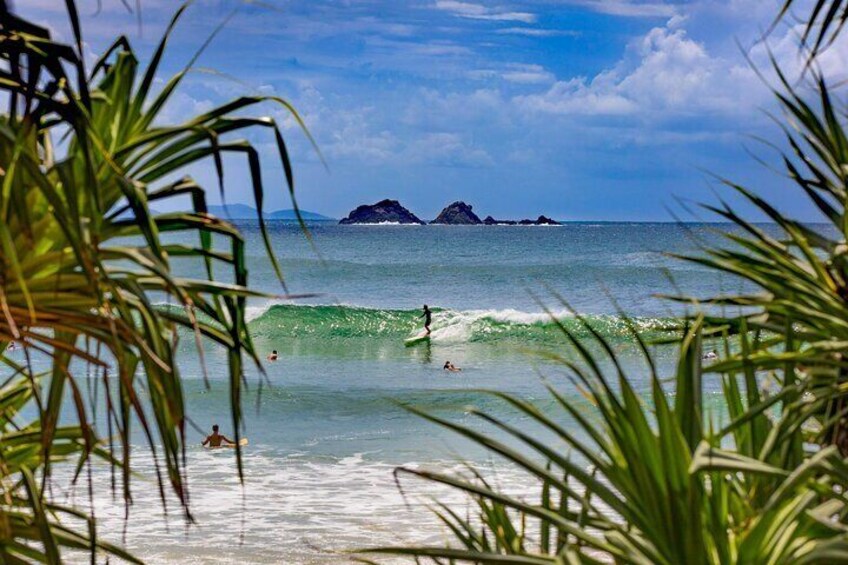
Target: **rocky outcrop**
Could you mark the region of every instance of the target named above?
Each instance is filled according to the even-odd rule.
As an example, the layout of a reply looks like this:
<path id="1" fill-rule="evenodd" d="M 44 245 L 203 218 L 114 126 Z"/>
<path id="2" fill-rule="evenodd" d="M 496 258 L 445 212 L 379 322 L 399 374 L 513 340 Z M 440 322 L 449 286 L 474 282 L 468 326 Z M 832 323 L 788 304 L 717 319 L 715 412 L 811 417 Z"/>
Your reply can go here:
<path id="1" fill-rule="evenodd" d="M 518 222 L 520 226 L 521 225 L 561 225 L 560 223 L 554 220 L 543 215 L 541 215 L 535 220 L 525 219 Z"/>
<path id="2" fill-rule="evenodd" d="M 461 201 L 457 201 L 445 207 L 435 219 L 429 223 L 434 224 L 459 225 L 478 225 L 482 223 L 480 219 L 472 210 L 473 207 Z"/>
<path id="3" fill-rule="evenodd" d="M 424 224 L 424 222 L 404 207 L 396 200 L 385 199 L 372 205 L 362 205 L 353 210 L 348 216 L 339 222 L 341 224 L 378 224 L 385 223 L 408 224 Z"/>
<path id="4" fill-rule="evenodd" d="M 486 225 L 515 225 L 518 223 L 513 220 L 495 220 L 492 216 L 488 216 L 482 221 Z"/>
<path id="5" fill-rule="evenodd" d="M 501 220 L 495 219 L 491 216 L 487 216 L 482 222 L 486 225 L 520 225 L 524 226 L 547 225 L 561 225 L 561 223 L 554 220 L 543 215 L 540 215 L 536 220 L 528 219 L 523 219 L 519 221 L 511 220 Z"/>
<path id="6" fill-rule="evenodd" d="M 542 215 L 541 214 L 537 220 L 537 224 L 542 225 L 562 225 L 562 223 L 558 221 L 546 217 Z"/>
<path id="7" fill-rule="evenodd" d="M 338 223 L 342 224 L 426 224 L 422 220 L 405 208 L 396 200 L 385 199 L 372 205 L 362 205 L 351 211 L 349 215 Z M 537 219 L 509 220 L 500 220 L 488 215 L 483 221 L 472 211 L 472 206 L 460 201 L 456 201 L 444 208 L 430 224 L 455 225 L 515 225 L 532 226 L 549 225 L 553 226 L 562 224 L 541 214 Z"/>

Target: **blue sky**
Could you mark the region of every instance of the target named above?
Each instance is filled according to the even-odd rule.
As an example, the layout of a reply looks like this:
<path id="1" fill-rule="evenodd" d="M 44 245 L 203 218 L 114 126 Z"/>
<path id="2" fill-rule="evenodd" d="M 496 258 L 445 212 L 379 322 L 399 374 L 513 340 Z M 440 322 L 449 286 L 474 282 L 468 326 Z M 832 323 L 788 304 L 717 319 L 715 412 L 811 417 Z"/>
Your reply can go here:
<path id="1" fill-rule="evenodd" d="M 471 203 L 481 216 L 522 217 L 542 214 L 572 220 L 669 220 L 668 207 L 681 212 L 675 198 L 691 201 L 714 200 L 717 187 L 706 171 L 742 181 L 799 215 L 812 217 L 805 205 L 779 177 L 752 159 L 745 147 L 769 159 L 775 156 L 749 136 L 777 136 L 764 111 L 774 109 L 767 89 L 745 62 L 740 45 L 757 65 L 766 66 L 766 47 L 755 42 L 774 17 L 777 2 L 770 0 L 695 0 L 675 3 L 658 0 L 552 0 L 485 2 L 450 0 L 272 1 L 196 0 L 178 26 L 160 80 L 181 67 L 208 36 L 234 9 L 239 10 L 198 61 L 197 67 L 162 118 L 175 121 L 246 92 L 279 95 L 291 101 L 301 113 L 326 158 L 329 170 L 323 167 L 292 120 L 271 104 L 257 112 L 280 119 L 294 155 L 298 197 L 303 208 L 340 217 L 359 204 L 393 197 L 429 220 L 447 203 L 460 199 Z M 96 1 L 79 0 L 87 48 L 94 57 L 116 33 L 125 33 L 144 56 L 150 52 L 177 3 L 167 0 L 142 0 L 143 31 L 118 0 L 104 0 L 99 14 Z M 66 38 L 69 34 L 61 0 L 19 0 L 18 9 Z M 264 152 L 269 185 L 268 209 L 289 207 L 281 175 L 272 158 L 273 140 L 257 133 L 249 138 Z M 790 71 L 798 71 L 794 30 L 782 25 L 769 36 L 768 46 Z M 228 201 L 250 203 L 252 196 L 243 179 L 244 163 L 230 162 Z M 829 51 L 823 64 L 838 74 L 848 67 L 848 51 L 842 43 Z M 193 169 L 194 175 L 216 192 L 210 165 Z"/>

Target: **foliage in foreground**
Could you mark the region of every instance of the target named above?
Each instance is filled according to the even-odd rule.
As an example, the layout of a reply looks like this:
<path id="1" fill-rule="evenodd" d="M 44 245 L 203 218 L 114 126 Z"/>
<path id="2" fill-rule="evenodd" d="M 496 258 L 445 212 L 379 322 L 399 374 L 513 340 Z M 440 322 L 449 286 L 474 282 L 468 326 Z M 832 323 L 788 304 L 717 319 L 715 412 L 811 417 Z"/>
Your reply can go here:
<path id="1" fill-rule="evenodd" d="M 753 370 L 721 370 L 722 393 L 732 420 L 717 430 L 708 426 L 701 362 L 702 320 L 696 320 L 681 345 L 675 385 L 678 392 L 671 400 L 645 346 L 643 350 L 651 383 L 650 410 L 622 371 L 613 349 L 599 336 L 594 337 L 606 356 L 599 359 L 564 326 L 563 333 L 579 354 L 580 360 L 557 359 L 571 370 L 578 385 L 592 401 L 594 412 L 588 415 L 584 405 L 548 387 L 560 410 L 542 412 L 532 403 L 503 393 L 491 392 L 521 414 L 526 425 L 517 427 L 481 410 L 471 412 L 498 432 L 492 434 L 420 411 L 420 415 L 494 451 L 526 474 L 527 484 L 539 486 L 536 501 L 508 495 L 491 486 L 480 472 L 465 476 L 402 468 L 398 471 L 456 488 L 468 493 L 476 510 L 472 516 L 439 504 L 434 511 L 458 542 L 448 547 L 383 548 L 378 552 L 482 563 L 588 563 L 613 561 L 623 563 L 814 563 L 848 559 L 848 531 L 844 523 L 847 501 L 839 487 L 848 483 L 848 467 L 835 446 L 804 453 L 803 447 L 810 435 L 802 423 L 820 408 L 821 400 L 801 401 L 806 385 L 800 381 L 769 397 L 762 392 Z M 770 418 L 773 406 L 784 405 L 782 418 Z M 613 366 L 613 377 L 606 375 L 601 365 Z M 538 428 L 554 439 L 540 439 Z M 743 333 L 741 346 L 751 346 Z M 633 338 L 644 345 L 634 331 Z"/>
<path id="2" fill-rule="evenodd" d="M 491 391 L 523 416 L 527 426 L 516 427 L 484 412 L 474 412 L 494 433 L 420 412 L 423 417 L 490 449 L 522 471 L 538 493 L 535 500 L 513 497 L 492 486 L 478 470 L 466 476 L 401 468 L 397 471 L 453 487 L 468 494 L 474 513 L 464 513 L 437 502 L 434 511 L 454 538 L 448 547 L 392 547 L 373 552 L 428 558 L 439 563 L 668 563 L 848 563 L 848 463 L 848 209 L 848 143 L 844 114 L 825 79 L 816 73 L 815 56 L 836 38 L 845 20 L 846 4 L 840 0 L 814 1 L 804 41 L 811 40 L 809 73 L 816 96 L 811 102 L 778 73 L 782 85 L 775 93 L 785 112 L 788 153 L 781 158 L 791 181 L 816 207 L 830 225 L 812 227 L 788 217 L 742 186 L 726 183 L 778 226 L 779 238 L 741 217 L 728 203 L 708 208 L 735 226 L 726 232 L 728 246 L 703 249 L 703 255 L 682 258 L 744 279 L 753 291 L 735 296 L 672 298 L 743 311 L 737 316 L 692 318 L 681 341 L 672 402 L 644 345 L 652 393 L 646 407 L 610 346 L 596 333 L 600 358 L 563 326 L 563 334 L 579 353 L 579 360 L 560 358 L 593 406 L 589 414 L 582 404 L 549 387 L 561 411 L 543 412 L 523 399 Z M 728 414 L 730 422 L 715 418 L 705 394 L 705 378 L 721 383 L 720 410 Z M 701 343 L 706 338 L 723 341 L 723 360 L 704 364 Z M 763 382 L 776 382 L 776 390 L 766 394 Z M 545 430 L 553 441 L 539 439 L 537 429 Z"/>
<path id="3" fill-rule="evenodd" d="M 283 137 L 272 119 L 243 116 L 255 106 L 268 100 L 296 113 L 284 100 L 243 96 L 176 125 L 161 123 L 162 112 L 192 66 L 194 59 L 156 91 L 153 87 L 170 33 L 185 7 L 179 9 L 146 68 L 141 67 L 126 37 L 119 37 L 90 70 L 86 68 L 78 17 L 73 2 L 68 2 L 75 46 L 55 42 L 46 29 L 12 15 L 5 1 L 0 0 L 0 86 L 6 106 L 0 113 L 0 362 L 4 367 L 0 395 L 13 409 L 0 411 L 0 561 L 60 561 L 62 547 L 82 548 L 126 555 L 96 539 L 96 523 L 84 514 L 54 505 L 49 497 L 52 464 L 69 459 L 78 466 L 75 478 L 98 456 L 119 470 L 121 495 L 128 506 L 131 502 L 131 429 L 136 421 L 153 451 L 163 505 L 168 488 L 176 495 L 187 519 L 191 519 L 184 464 L 187 420 L 176 356 L 179 327 L 194 334 L 198 350 L 205 340 L 223 347 L 227 352 L 232 421 L 236 439 L 240 433 L 243 366 L 247 360 L 260 365 L 245 323 L 245 300 L 256 293 L 249 289 L 243 238 L 233 225 L 207 214 L 205 189 L 184 174 L 187 167 L 202 162 L 214 166 L 223 196 L 223 162 L 226 155 L 245 158 L 260 216 L 264 194 L 259 154 L 249 142 L 233 137 L 245 130 L 258 128 L 274 138 L 289 190 L 293 187 L 291 167 Z M 198 263 L 207 276 L 192 280 L 176 275 L 172 267 L 175 258 Z M 191 212 L 155 214 L 152 207 L 173 200 L 191 202 Z M 70 530 L 60 518 L 65 513 L 89 523 L 81 534 Z M 164 234 L 196 234 L 196 245 L 171 244 Z M 101 402 L 87 401 L 83 384 L 102 387 Z M 283 282 L 263 226 L 268 255 Z M 74 426 L 59 425 L 62 413 L 70 413 Z M 153 304 L 165 299 L 179 308 L 159 309 Z M 20 421 L 21 408 L 36 418 L 30 423 Z M 11 354 L 5 347 L 13 341 L 19 348 Z M 94 429 L 95 421 L 105 422 L 105 429 Z"/>

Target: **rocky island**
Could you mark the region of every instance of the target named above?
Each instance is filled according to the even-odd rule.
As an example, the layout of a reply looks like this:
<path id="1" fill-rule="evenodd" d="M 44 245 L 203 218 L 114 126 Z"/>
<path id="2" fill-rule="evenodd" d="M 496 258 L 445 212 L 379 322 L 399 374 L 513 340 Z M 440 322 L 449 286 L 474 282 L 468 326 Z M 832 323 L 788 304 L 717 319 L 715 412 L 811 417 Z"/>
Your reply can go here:
<path id="1" fill-rule="evenodd" d="M 555 226 L 557 225 L 561 225 L 561 223 L 554 220 L 543 215 L 541 215 L 535 220 L 525 219 L 518 222 L 518 225 L 551 225 Z"/>
<path id="2" fill-rule="evenodd" d="M 426 223 L 404 207 L 396 200 L 385 199 L 372 205 L 362 205 L 351 211 L 349 215 L 338 223 L 342 224 L 413 224 L 422 225 Z M 472 206 L 460 201 L 455 201 L 444 208 L 430 224 L 445 225 L 501 225 L 540 226 L 544 225 L 553 226 L 562 224 L 542 214 L 537 219 L 507 220 L 498 220 L 489 215 L 482 221 L 473 211 Z"/>
<path id="3" fill-rule="evenodd" d="M 517 225 L 525 226 L 546 225 L 561 225 L 560 223 L 548 217 L 541 215 L 536 219 L 523 219 L 519 221 L 513 220 L 498 220 L 488 215 L 482 222 L 479 217 L 473 212 L 472 206 L 461 201 L 457 201 L 446 206 L 434 220 L 430 222 L 431 224 L 454 225 Z"/>
<path id="4" fill-rule="evenodd" d="M 473 207 L 461 201 L 457 201 L 445 207 L 435 219 L 429 223 L 434 224 L 459 225 L 478 225 L 482 223 L 480 219 L 472 210 Z"/>
<path id="5" fill-rule="evenodd" d="M 536 220 L 528 219 L 523 219 L 519 221 L 511 220 L 501 220 L 495 219 L 491 216 L 487 216 L 483 221 L 483 224 L 488 225 L 519 225 L 524 226 L 547 225 L 561 225 L 561 223 L 554 220 L 543 215 L 540 215 Z"/>
<path id="6" fill-rule="evenodd" d="M 425 223 L 403 206 L 396 200 L 385 199 L 372 205 L 362 205 L 353 210 L 346 218 L 340 220 L 339 224 L 415 224 L 422 225 Z"/>

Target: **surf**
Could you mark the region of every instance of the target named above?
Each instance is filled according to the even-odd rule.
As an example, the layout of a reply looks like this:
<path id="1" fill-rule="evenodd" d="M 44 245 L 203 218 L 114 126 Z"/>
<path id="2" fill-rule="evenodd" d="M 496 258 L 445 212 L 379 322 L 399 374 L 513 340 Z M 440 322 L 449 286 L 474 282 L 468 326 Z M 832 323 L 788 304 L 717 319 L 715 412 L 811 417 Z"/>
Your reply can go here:
<path id="1" fill-rule="evenodd" d="M 394 340 L 398 343 L 421 337 L 423 329 L 419 309 L 379 309 L 340 305 L 303 305 L 277 304 L 268 307 L 253 317 L 249 324 L 255 336 L 268 339 L 375 340 Z M 526 343 L 564 341 L 562 327 L 579 336 L 590 336 L 584 323 L 568 312 L 528 312 L 512 309 L 455 310 L 433 308 L 432 333 L 427 337 L 435 344 L 488 343 L 511 341 Z M 627 321 L 620 317 L 608 315 L 592 315 L 586 317 L 586 322 L 603 337 L 611 341 L 632 340 L 632 333 Z M 632 318 L 630 322 L 645 338 L 666 337 L 680 326 L 680 319 L 659 317 Z"/>

